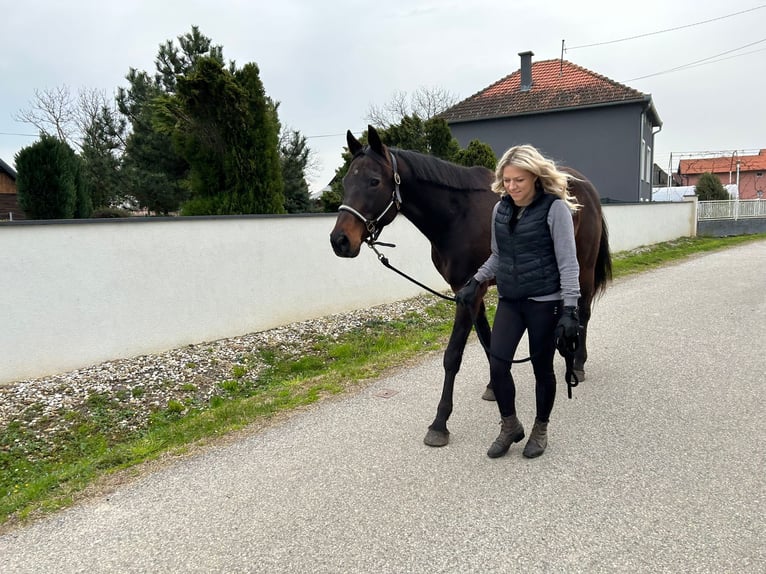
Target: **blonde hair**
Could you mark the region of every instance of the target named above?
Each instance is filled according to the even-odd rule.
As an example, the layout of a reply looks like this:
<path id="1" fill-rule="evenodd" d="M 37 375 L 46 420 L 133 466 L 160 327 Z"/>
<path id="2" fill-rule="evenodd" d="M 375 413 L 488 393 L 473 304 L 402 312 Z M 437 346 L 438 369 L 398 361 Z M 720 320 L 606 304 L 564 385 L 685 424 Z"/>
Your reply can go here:
<path id="1" fill-rule="evenodd" d="M 505 152 L 497 164 L 495 172 L 495 180 L 492 185 L 492 190 L 500 195 L 505 195 L 506 191 L 503 184 L 503 171 L 506 167 L 511 166 L 523 169 L 533 174 L 537 178 L 536 187 L 542 187 L 544 192 L 555 195 L 562 199 L 573 212 L 578 210 L 581 206 L 573 195 L 568 190 L 569 179 L 577 179 L 573 176 L 560 171 L 552 160 L 546 158 L 532 145 L 525 144 L 512 147 Z"/>

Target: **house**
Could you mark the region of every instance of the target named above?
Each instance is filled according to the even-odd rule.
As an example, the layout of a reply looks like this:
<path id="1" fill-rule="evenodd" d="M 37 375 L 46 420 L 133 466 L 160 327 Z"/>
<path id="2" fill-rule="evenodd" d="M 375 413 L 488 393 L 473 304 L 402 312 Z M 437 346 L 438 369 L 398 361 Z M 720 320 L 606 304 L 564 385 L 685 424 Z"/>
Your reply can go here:
<path id="1" fill-rule="evenodd" d="M 696 185 L 701 175 L 707 172 L 717 176 L 723 185 L 736 185 L 738 189 L 739 199 L 760 199 L 766 197 L 766 154 L 766 149 L 761 149 L 757 155 L 739 155 L 735 151 L 731 156 L 721 157 L 689 159 L 683 159 L 679 161 L 678 176 L 682 185 Z"/>
<path id="2" fill-rule="evenodd" d="M 0 158 L 0 221 L 9 220 L 21 220 L 26 218 L 18 203 L 16 181 L 17 175 L 15 170 Z"/>
<path id="3" fill-rule="evenodd" d="M 655 163 L 653 165 L 652 186 L 656 187 L 659 186 L 668 186 L 668 173 Z"/>
<path id="4" fill-rule="evenodd" d="M 447 121 L 455 138 L 464 147 L 475 138 L 490 145 L 499 158 L 510 146 L 530 143 L 559 164 L 573 167 L 590 179 L 599 191 L 603 202 L 629 202 L 650 201 L 652 192 L 654 136 L 663 126 L 650 96 L 562 59 L 532 61 L 533 52 L 521 52 L 521 68 L 439 114 Z"/>

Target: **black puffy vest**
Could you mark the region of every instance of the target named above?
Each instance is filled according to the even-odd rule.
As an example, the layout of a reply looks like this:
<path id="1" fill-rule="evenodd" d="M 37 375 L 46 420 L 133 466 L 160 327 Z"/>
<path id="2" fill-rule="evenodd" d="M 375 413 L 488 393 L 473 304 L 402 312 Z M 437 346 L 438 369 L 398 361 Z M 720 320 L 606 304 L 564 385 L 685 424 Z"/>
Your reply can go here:
<path id="1" fill-rule="evenodd" d="M 549 193 L 538 193 L 537 197 L 524 210 L 519 220 L 512 227 L 511 222 L 514 212 L 514 206 L 509 196 L 503 196 L 497 210 L 495 221 L 495 233 L 499 254 L 499 263 L 496 275 L 497 288 L 500 296 L 510 299 L 520 299 L 551 294 L 560 289 L 560 277 L 552 239 L 547 221 L 548 212 L 553 202 L 559 198 Z"/>

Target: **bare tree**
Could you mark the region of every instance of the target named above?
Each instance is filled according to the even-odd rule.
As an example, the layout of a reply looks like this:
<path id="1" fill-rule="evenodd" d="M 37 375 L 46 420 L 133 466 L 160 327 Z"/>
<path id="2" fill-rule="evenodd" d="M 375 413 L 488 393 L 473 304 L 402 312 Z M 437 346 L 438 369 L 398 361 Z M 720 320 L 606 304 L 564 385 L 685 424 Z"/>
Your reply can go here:
<path id="1" fill-rule="evenodd" d="M 411 116 L 415 115 L 424 120 L 430 119 L 457 103 L 458 97 L 445 89 L 436 87 L 429 88 L 419 87 L 413 94 L 409 95 L 403 91 L 395 91 L 389 101 L 381 106 L 371 105 L 365 119 L 371 124 L 386 130 L 393 125 L 400 123 L 405 116 Z"/>
<path id="2" fill-rule="evenodd" d="M 55 137 L 71 146 L 73 137 L 77 129 L 75 105 L 68 86 L 62 86 L 54 89 L 35 90 L 35 97 L 30 103 L 29 109 L 19 111 L 14 117 L 17 121 L 34 125 L 39 132 Z"/>
<path id="3" fill-rule="evenodd" d="M 61 86 L 53 89 L 35 90 L 33 99 L 28 109 L 21 110 L 14 116 L 14 120 L 35 126 L 39 132 L 53 136 L 66 143 L 74 149 L 81 149 L 83 141 L 88 130 L 104 113 L 116 112 L 113 102 L 108 100 L 103 90 L 81 88 L 76 99 L 72 94 L 68 86 Z"/>
<path id="4" fill-rule="evenodd" d="M 435 87 L 431 88 L 419 87 L 411 97 L 412 105 L 412 110 L 423 120 L 429 119 L 437 115 L 456 104 L 459 101 L 457 96 L 442 88 Z"/>

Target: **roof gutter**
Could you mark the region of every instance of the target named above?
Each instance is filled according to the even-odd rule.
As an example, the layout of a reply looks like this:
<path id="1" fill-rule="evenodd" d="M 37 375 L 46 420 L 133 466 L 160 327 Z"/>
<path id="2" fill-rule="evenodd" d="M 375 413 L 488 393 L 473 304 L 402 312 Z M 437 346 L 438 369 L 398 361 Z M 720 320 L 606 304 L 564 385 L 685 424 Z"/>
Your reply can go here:
<path id="1" fill-rule="evenodd" d="M 663 123 L 657 112 L 651 97 L 652 96 L 648 94 L 644 96 L 645 107 L 645 111 L 649 111 L 653 126 L 658 127 L 657 133 L 662 130 Z"/>

